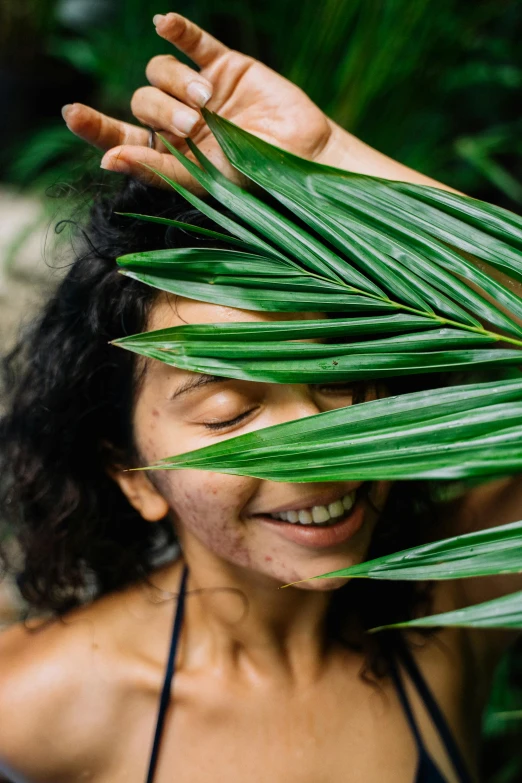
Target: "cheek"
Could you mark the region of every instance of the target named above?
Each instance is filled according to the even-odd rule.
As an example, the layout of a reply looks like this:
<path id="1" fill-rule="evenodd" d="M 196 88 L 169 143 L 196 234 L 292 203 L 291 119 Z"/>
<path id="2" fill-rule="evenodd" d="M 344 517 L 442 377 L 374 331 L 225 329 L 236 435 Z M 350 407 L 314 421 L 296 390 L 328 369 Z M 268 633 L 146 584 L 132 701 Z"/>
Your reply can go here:
<path id="1" fill-rule="evenodd" d="M 190 536 L 194 537 L 209 550 L 227 559 L 242 565 L 248 565 L 250 561 L 246 539 L 245 525 L 241 518 L 241 513 L 258 488 L 259 480 L 195 470 L 177 471 L 155 471 L 153 481 L 159 491 L 167 501 L 173 513 L 175 527 L 184 549 Z M 207 444 L 201 441 L 184 428 L 171 421 L 152 401 L 147 399 L 138 407 L 135 420 L 135 430 L 143 462 L 150 465 L 167 456 L 191 450 Z"/>
<path id="2" fill-rule="evenodd" d="M 193 535 L 208 549 L 222 557 L 242 565 L 248 565 L 250 561 L 246 539 L 245 525 L 241 518 L 241 512 L 254 493 L 258 484 L 257 480 L 198 471 L 185 470 L 179 473 L 169 473 L 162 487 L 162 491 L 175 515 L 175 523 L 178 534 L 182 540 Z"/>
<path id="3" fill-rule="evenodd" d="M 164 419 L 157 408 L 152 407 L 147 416 L 137 416 L 137 421 L 134 422 L 134 428 L 137 442 L 139 446 L 139 451 L 143 458 L 144 464 L 152 464 L 167 456 L 175 453 L 175 451 L 169 451 L 169 443 L 165 436 L 167 435 Z"/>

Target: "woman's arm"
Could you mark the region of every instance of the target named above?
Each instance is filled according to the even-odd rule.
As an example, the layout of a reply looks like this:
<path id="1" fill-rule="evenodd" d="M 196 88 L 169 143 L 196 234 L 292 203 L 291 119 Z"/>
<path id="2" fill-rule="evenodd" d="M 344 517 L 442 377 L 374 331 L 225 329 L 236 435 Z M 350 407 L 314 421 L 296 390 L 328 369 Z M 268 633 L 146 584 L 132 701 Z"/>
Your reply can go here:
<path id="1" fill-rule="evenodd" d="M 204 105 L 250 132 L 301 157 L 355 172 L 440 187 L 445 186 L 379 153 L 330 120 L 299 88 L 260 62 L 228 48 L 184 17 L 172 13 L 155 19 L 157 33 L 184 53 L 200 68 L 199 72 L 181 63 L 173 56 L 157 56 L 149 62 L 146 72 L 150 85 L 137 90 L 131 101 L 132 112 L 141 123 L 167 133 L 170 141 L 183 151 L 187 150 L 184 139 L 189 135 L 223 172 L 235 179 L 238 173 L 230 167 L 201 116 L 200 109 Z M 102 162 L 104 168 L 130 174 L 148 183 L 164 186 L 163 182 L 141 164 L 146 163 L 194 190 L 199 190 L 197 185 L 172 155 L 147 148 L 149 132 L 143 128 L 119 121 L 81 104 L 72 104 L 64 109 L 64 118 L 71 131 L 106 152 Z"/>

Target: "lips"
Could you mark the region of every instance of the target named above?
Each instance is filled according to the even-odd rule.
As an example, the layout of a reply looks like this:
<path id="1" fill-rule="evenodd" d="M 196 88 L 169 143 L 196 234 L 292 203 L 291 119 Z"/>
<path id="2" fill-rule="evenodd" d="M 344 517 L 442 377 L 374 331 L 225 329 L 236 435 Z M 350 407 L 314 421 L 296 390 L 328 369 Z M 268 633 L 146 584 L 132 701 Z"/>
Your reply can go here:
<path id="1" fill-rule="evenodd" d="M 328 504 L 311 506 L 304 508 L 287 509 L 269 514 L 258 514 L 253 517 L 258 523 L 268 527 L 278 535 L 286 539 L 309 548 L 326 548 L 336 546 L 345 542 L 357 533 L 363 524 L 365 515 L 366 507 L 364 499 L 358 489 L 339 496 Z M 326 508 L 329 517 L 326 522 L 313 522 L 313 510 Z M 334 513 L 339 509 L 338 502 L 343 503 L 343 514 L 336 516 L 330 516 L 330 508 Z M 304 523 L 299 520 L 299 516 L 302 512 L 306 512 Z M 297 512 L 299 521 L 292 522 L 288 515 L 293 519 Z M 346 501 L 347 509 L 344 508 L 344 500 L 346 496 Z M 307 521 L 311 515 L 311 522 Z"/>
<path id="2" fill-rule="evenodd" d="M 330 524 L 346 516 L 346 512 L 350 511 L 356 503 L 358 496 L 364 488 L 369 486 L 369 482 L 359 482 L 348 486 L 334 487 L 329 488 L 310 496 L 283 504 L 269 510 L 255 511 L 249 513 L 254 517 L 268 517 L 283 523 L 306 525 L 317 525 Z"/>

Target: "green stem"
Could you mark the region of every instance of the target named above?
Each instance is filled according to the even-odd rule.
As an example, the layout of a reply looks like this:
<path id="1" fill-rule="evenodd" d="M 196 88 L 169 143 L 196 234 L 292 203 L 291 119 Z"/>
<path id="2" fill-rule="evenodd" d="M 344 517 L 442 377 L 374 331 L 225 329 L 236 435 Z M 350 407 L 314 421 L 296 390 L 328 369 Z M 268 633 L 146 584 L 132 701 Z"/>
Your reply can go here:
<path id="1" fill-rule="evenodd" d="M 510 343 L 522 349 L 522 339 L 518 339 L 498 334 L 485 329 L 484 327 L 467 325 L 438 315 L 433 312 L 424 311 L 396 302 L 388 297 L 384 297 L 369 293 L 342 282 L 339 284 L 351 291 L 371 299 L 388 303 L 398 309 L 436 321 L 441 324 L 455 327 L 467 331 L 484 335 L 496 341 Z M 320 275 L 302 270 L 309 276 L 328 282 L 332 281 Z"/>
<path id="2" fill-rule="evenodd" d="M 442 323 L 455 326 L 461 329 L 485 335 L 497 341 L 500 341 L 512 344 L 518 347 L 522 348 L 522 340 L 519 340 L 487 330 L 482 327 L 475 327 L 457 322 L 437 316 L 435 317 Z"/>

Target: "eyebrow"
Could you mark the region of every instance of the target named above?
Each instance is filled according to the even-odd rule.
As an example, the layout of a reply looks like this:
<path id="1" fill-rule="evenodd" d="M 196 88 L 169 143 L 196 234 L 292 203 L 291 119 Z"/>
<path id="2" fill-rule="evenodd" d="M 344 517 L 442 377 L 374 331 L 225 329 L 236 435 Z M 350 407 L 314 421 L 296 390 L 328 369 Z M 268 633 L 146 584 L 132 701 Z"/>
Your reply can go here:
<path id="1" fill-rule="evenodd" d="M 198 374 L 184 382 L 174 393 L 170 398 L 172 400 L 176 399 L 192 390 L 202 387 L 209 384 L 222 382 L 226 379 L 220 376 L 204 374 Z"/>

